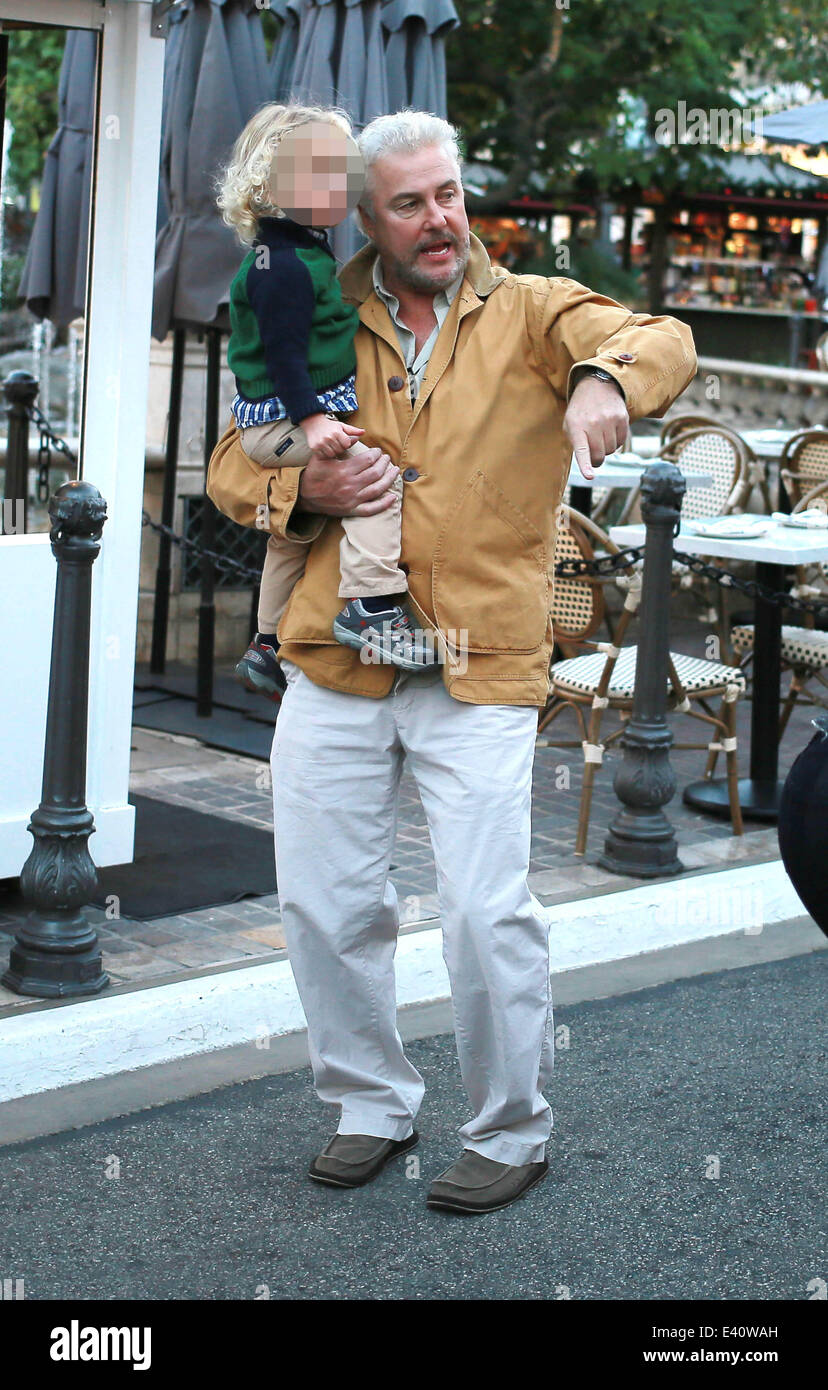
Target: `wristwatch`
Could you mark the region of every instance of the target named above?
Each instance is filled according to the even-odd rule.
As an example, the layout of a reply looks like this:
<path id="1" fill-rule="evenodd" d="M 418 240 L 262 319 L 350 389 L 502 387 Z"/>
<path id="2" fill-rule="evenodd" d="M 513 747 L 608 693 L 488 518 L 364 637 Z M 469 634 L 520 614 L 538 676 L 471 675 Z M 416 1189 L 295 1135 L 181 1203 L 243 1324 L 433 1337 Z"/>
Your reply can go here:
<path id="1" fill-rule="evenodd" d="M 616 387 L 624 400 L 626 401 L 625 393 L 622 387 L 615 377 L 603 369 L 593 365 L 588 365 L 581 368 L 575 384 L 576 387 L 584 377 L 588 375 L 592 375 L 598 379 L 612 384 Z"/>

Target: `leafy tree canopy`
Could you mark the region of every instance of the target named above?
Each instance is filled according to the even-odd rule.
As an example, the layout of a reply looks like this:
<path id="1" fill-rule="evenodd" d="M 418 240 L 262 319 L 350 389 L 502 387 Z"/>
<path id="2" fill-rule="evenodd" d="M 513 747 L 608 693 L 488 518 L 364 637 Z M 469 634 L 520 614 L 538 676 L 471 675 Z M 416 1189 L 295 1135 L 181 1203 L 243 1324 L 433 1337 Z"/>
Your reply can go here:
<path id="1" fill-rule="evenodd" d="M 31 184 L 41 179 L 45 153 L 57 127 L 57 93 L 60 67 L 65 41 L 65 31 L 41 29 L 37 30 L 14 30 L 10 32 L 7 83 L 6 115 L 15 128 L 8 158 L 8 176 L 14 193 L 27 194 Z"/>
<path id="2" fill-rule="evenodd" d="M 694 181 L 693 154 L 700 146 L 685 146 L 691 168 L 678 168 L 674 149 L 661 148 L 648 138 L 632 153 L 629 145 L 630 125 L 642 111 L 647 135 L 653 136 L 655 112 L 679 105 L 707 110 L 756 105 L 745 93 L 798 81 L 818 92 L 823 75 L 827 31 L 825 0 L 705 0 L 704 5 L 683 0 L 574 0 L 521 0 L 455 0 L 462 26 L 451 34 L 447 47 L 450 119 L 462 129 L 467 159 L 490 159 L 509 175 L 507 183 L 484 199 L 470 198 L 470 204 L 482 212 L 526 191 L 528 174 L 540 171 L 558 191 L 587 169 L 596 187 L 608 188 L 634 172 L 639 182 L 667 186 L 705 181 L 702 170 Z"/>

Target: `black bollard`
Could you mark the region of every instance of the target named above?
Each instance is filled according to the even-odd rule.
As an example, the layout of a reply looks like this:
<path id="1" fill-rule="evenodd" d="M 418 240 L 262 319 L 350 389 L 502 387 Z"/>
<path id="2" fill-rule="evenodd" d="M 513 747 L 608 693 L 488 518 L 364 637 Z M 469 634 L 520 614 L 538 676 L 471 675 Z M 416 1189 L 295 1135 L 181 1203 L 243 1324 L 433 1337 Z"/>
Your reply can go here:
<path id="1" fill-rule="evenodd" d="M 205 407 L 204 450 L 205 487 L 203 499 L 201 538 L 202 546 L 208 550 L 215 550 L 217 510 L 206 491 L 206 479 L 210 459 L 218 441 L 221 353 L 221 329 L 209 326 L 206 331 L 207 352 L 206 401 Z M 198 616 L 197 679 L 197 695 L 196 712 L 199 717 L 211 717 L 213 710 L 213 676 L 215 637 L 215 569 L 213 561 L 206 555 L 202 555 L 200 574 L 201 589 Z"/>
<path id="2" fill-rule="evenodd" d="M 683 871 L 672 826 L 661 809 L 675 795 L 676 783 L 668 754 L 674 738 L 666 720 L 673 537 L 677 528 L 686 484 L 677 466 L 663 461 L 650 466 L 643 475 L 641 486 L 641 509 L 646 528 L 646 538 L 633 711 L 621 740 L 624 755 L 614 777 L 614 790 L 624 806 L 611 824 L 599 865 L 613 872 L 649 878 L 672 875 Z"/>
<path id="3" fill-rule="evenodd" d="M 32 907 L 23 926 L 17 933 L 2 983 L 17 993 L 47 998 L 96 993 L 108 984 L 97 936 L 81 910 L 98 888 L 98 874 L 86 844 L 94 828 L 93 817 L 85 805 L 90 619 L 92 565 L 100 550 L 100 539 L 106 516 L 106 502 L 96 488 L 85 480 L 65 483 L 49 501 L 52 549 L 58 564 L 41 801 L 28 826 L 35 843 L 20 875 L 21 894 Z"/>
<path id="4" fill-rule="evenodd" d="M 169 410 L 162 499 L 161 522 L 172 529 L 174 519 L 175 494 L 179 448 L 184 365 L 186 346 L 186 329 L 179 327 L 174 330 Z M 167 534 L 159 535 L 159 550 L 156 575 L 150 663 L 150 672 L 155 675 L 165 673 L 172 566 L 171 561 L 172 542 Z"/>
<path id="5" fill-rule="evenodd" d="M 14 522 L 8 529 L 24 535 L 27 528 L 30 408 L 35 403 L 40 385 L 36 378 L 27 371 L 13 371 L 3 382 L 3 389 L 7 404 L 8 422 L 4 498 L 16 511 Z M 8 526 L 4 515 L 4 529 Z"/>

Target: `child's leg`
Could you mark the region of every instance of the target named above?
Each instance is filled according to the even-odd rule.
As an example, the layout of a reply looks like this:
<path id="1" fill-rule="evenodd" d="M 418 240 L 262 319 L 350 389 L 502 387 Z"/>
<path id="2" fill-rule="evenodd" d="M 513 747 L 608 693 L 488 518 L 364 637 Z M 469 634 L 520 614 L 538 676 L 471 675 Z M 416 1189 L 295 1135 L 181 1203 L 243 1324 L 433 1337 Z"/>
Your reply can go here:
<path id="1" fill-rule="evenodd" d="M 311 451 L 304 430 L 289 420 L 282 420 L 243 428 L 241 432 L 241 442 L 244 452 L 257 463 L 268 467 L 303 466 L 309 461 Z"/>
<path id="2" fill-rule="evenodd" d="M 338 593 L 343 598 L 368 597 L 406 593 L 408 586 L 406 575 L 399 567 L 401 540 L 401 511 L 403 488 L 402 478 L 398 475 L 393 484 L 394 504 L 383 511 L 370 516 L 347 516 L 342 518 L 343 536 L 340 545 L 340 561 L 341 581 Z M 367 446 L 357 443 L 346 452 L 353 455 L 365 451 Z"/>
<path id="3" fill-rule="evenodd" d="M 308 548 L 307 544 L 269 535 L 260 587 L 257 622 L 259 633 L 274 634 L 294 586 L 304 571 Z M 302 467 L 307 463 L 311 452 L 303 429 L 288 420 L 283 420 L 242 428 L 242 447 L 249 457 L 263 466 Z"/>
<path id="4" fill-rule="evenodd" d="M 258 629 L 260 633 L 275 634 L 280 620 L 294 586 L 304 571 L 308 550 L 308 544 L 270 535 L 268 540 L 260 587 L 258 610 Z"/>

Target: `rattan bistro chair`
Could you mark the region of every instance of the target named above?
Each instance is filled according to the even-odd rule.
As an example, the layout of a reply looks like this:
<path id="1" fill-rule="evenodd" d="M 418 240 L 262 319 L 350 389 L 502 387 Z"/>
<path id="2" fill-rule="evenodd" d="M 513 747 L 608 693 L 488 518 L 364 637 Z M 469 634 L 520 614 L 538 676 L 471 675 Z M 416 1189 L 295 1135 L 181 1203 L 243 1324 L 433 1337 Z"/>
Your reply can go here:
<path id="1" fill-rule="evenodd" d="M 720 424 L 695 426 L 676 435 L 662 448 L 662 457 L 672 462 L 680 469 L 693 469 L 711 474 L 713 480 L 712 487 L 688 487 L 682 506 L 682 519 L 728 515 L 742 508 L 750 493 L 752 482 L 749 468 L 752 452 L 737 433 Z"/>
<path id="2" fill-rule="evenodd" d="M 790 685 L 780 714 L 779 737 L 783 735 L 797 699 L 810 686 L 806 693 L 817 705 L 828 706 L 828 632 L 816 628 L 814 614 L 807 613 L 802 625 L 783 625 L 781 631 L 780 665 L 782 670 L 790 672 Z M 797 566 L 796 583 L 791 591 L 795 596 L 828 603 L 828 564 L 823 563 L 813 566 Z M 733 648 L 744 669 L 752 658 L 754 639 L 754 624 L 733 625 L 731 633 Z M 813 506 L 821 506 L 828 512 L 828 480 L 801 497 L 793 512 L 803 511 Z"/>
<path id="3" fill-rule="evenodd" d="M 613 636 L 612 619 L 604 602 L 605 578 L 586 574 L 570 578 L 550 575 L 550 585 L 553 595 L 553 633 L 557 649 L 565 656 L 576 656 L 605 623 L 611 637 Z M 593 520 L 563 504 L 559 510 L 554 557 L 554 566 L 566 561 L 594 560 L 596 548 L 617 553 L 617 548 Z"/>
<path id="4" fill-rule="evenodd" d="M 760 481 L 764 496 L 768 495 L 765 477 L 757 473 L 758 461 L 741 436 L 726 426 L 717 424 L 712 426 L 698 426 L 677 435 L 662 449 L 662 456 L 680 468 L 695 469 L 709 473 L 713 480 L 711 487 L 688 487 L 682 505 L 682 520 L 729 515 L 744 509 L 756 480 Z M 672 567 L 674 581 L 698 603 L 698 620 L 712 625 L 719 638 L 721 654 L 726 662 L 733 658 L 724 592 L 721 587 L 697 576 L 684 563 L 674 560 Z"/>
<path id="5" fill-rule="evenodd" d="M 801 431 L 786 442 L 780 461 L 780 480 L 790 500 L 791 506 L 794 510 L 807 493 L 828 480 L 828 430 L 820 427 Z"/>
<path id="6" fill-rule="evenodd" d="M 675 416 L 663 423 L 660 433 L 660 447 L 662 448 L 673 441 L 676 436 L 694 428 L 710 426 L 717 426 L 718 422 L 711 417 L 701 414 L 685 414 Z"/>
<path id="7" fill-rule="evenodd" d="M 584 755 L 584 774 L 574 854 L 581 856 L 585 853 L 595 773 L 605 750 L 622 735 L 624 724 L 600 741 L 602 719 L 605 709 L 616 710 L 625 721 L 633 709 L 636 646 L 620 646 L 641 602 L 642 569 L 632 565 L 611 578 L 593 576 L 554 581 L 552 617 L 554 635 L 562 634 L 567 645 L 586 649 L 586 654 L 566 658 L 551 665 L 549 702 L 539 717 L 538 734 L 543 734 L 564 709 L 572 709 L 578 722 L 581 740 L 546 738 L 546 743 L 556 747 L 581 747 Z M 742 835 L 742 819 L 738 791 L 735 715 L 736 702 L 745 689 L 745 679 L 740 668 L 670 652 L 668 671 L 668 712 L 685 713 L 714 727 L 717 736 L 707 743 L 675 743 L 676 748 L 707 750 L 709 756 L 705 776 L 711 776 L 718 750 L 726 753 L 729 800 L 734 835 Z M 597 547 L 609 554 L 619 554 L 618 547 L 592 523 L 578 513 L 563 506 L 556 545 L 555 563 L 572 558 L 592 558 Z M 596 586 L 614 582 L 626 591 L 623 609 L 610 643 L 590 641 L 599 623 Z M 709 706 L 710 700 L 722 701 L 717 715 Z"/>
<path id="8" fill-rule="evenodd" d="M 713 493 L 720 492 L 718 499 L 711 495 L 710 489 L 704 488 L 705 495 L 700 504 L 699 516 L 709 516 L 711 504 L 721 516 L 736 507 L 745 506 L 750 494 L 749 486 L 759 486 L 764 505 L 765 512 L 772 512 L 771 496 L 764 464 L 745 440 L 734 430 L 709 416 L 676 416 L 670 420 L 665 420 L 661 432 L 661 454 L 665 458 L 664 449 L 692 430 L 708 431 L 719 438 L 728 439 L 731 450 L 721 445 L 713 447 L 695 445 L 695 453 L 702 452 L 703 457 L 694 460 L 691 455 L 685 463 L 696 461 L 711 472 L 715 466 Z M 731 474 L 732 458 L 737 453 L 742 459 L 743 482 L 739 497 L 728 501 L 727 484 L 736 480 Z M 725 492 L 721 493 L 721 481 L 725 484 Z M 723 504 L 725 510 L 717 510 Z"/>

